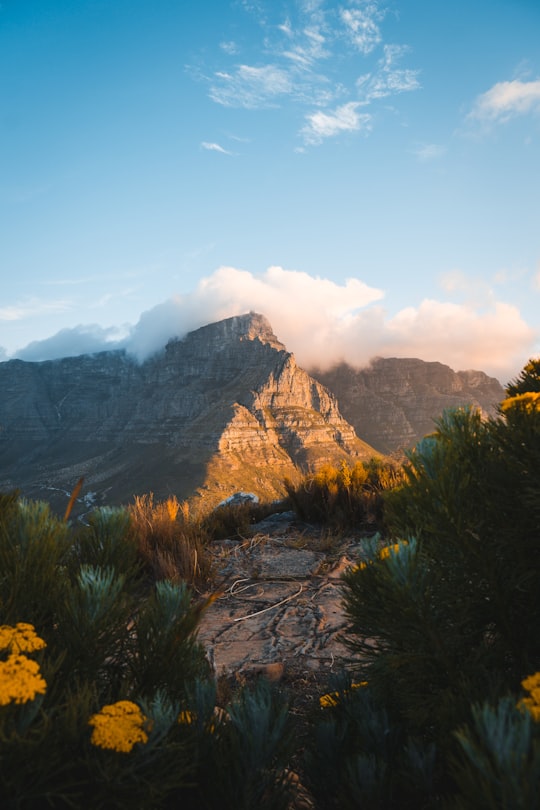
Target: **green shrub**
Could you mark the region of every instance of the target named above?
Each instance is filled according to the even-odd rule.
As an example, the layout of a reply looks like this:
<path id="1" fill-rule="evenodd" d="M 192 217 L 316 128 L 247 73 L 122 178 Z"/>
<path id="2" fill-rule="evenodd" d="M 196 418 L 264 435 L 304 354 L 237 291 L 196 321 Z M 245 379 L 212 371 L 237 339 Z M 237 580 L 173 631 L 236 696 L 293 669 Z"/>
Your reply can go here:
<path id="1" fill-rule="evenodd" d="M 39 626 L 44 631 L 52 626 L 58 605 L 61 600 L 66 577 L 64 566 L 71 541 L 67 524 L 54 519 L 47 504 L 19 499 L 17 493 L 0 495 L 0 609 L 3 622 L 14 623 L 23 619 Z"/>
<path id="2" fill-rule="evenodd" d="M 193 721 L 199 765 L 198 778 L 199 788 L 192 797 L 192 804 L 186 805 L 196 810 L 203 808 L 207 810 L 251 810 L 256 807 L 265 810 L 288 810 L 291 806 L 294 784 L 291 780 L 288 765 L 292 751 L 292 728 L 289 720 L 287 702 L 266 681 L 259 681 L 252 687 L 244 687 L 232 700 L 225 712 L 209 714 L 215 697 L 206 690 L 199 690 L 198 700 L 192 701 L 197 710 Z"/>
<path id="3" fill-rule="evenodd" d="M 529 712 L 521 710 L 513 697 L 503 697 L 494 708 L 487 703 L 473 706 L 471 721 L 457 730 L 455 734 L 460 749 L 453 759 L 452 768 L 458 791 L 451 805 L 458 810 L 497 810 L 502 807 L 514 810 L 531 810 L 540 806 L 538 787 L 540 783 L 540 727 L 533 720 Z"/>
<path id="4" fill-rule="evenodd" d="M 425 783 L 415 777 L 418 802 L 436 803 L 437 795 L 451 802 L 459 795 L 462 807 L 476 807 L 463 773 L 479 768 L 476 779 L 495 782 L 502 775 L 484 774 L 481 758 L 474 762 L 472 745 L 463 747 L 464 735 L 478 739 L 478 704 L 498 705 L 508 694 L 516 693 L 523 677 L 540 669 L 540 502 L 540 411 L 518 399 L 495 418 L 483 421 L 477 412 L 465 409 L 445 413 L 433 435 L 423 440 L 410 455 L 404 483 L 385 495 L 385 513 L 389 534 L 382 551 L 380 537 L 366 544 L 365 558 L 343 575 L 345 609 L 350 622 L 349 644 L 357 678 L 368 681 L 374 703 L 388 713 L 389 726 L 403 742 L 411 739 L 424 760 L 428 749 L 433 755 L 433 785 L 427 794 Z M 525 782 L 536 772 L 536 757 L 530 740 Z M 528 795 L 524 788 L 515 803 L 477 805 L 499 807 L 525 807 Z M 399 792 L 406 796 L 407 785 L 398 766 Z M 460 760 L 462 770 L 451 770 L 448 763 Z"/>
<path id="5" fill-rule="evenodd" d="M 187 694 L 189 683 L 208 675 L 208 664 L 195 635 L 202 605 L 193 602 L 185 584 L 161 582 L 142 595 L 139 570 L 129 538 L 130 522 L 117 510 L 102 510 L 92 516 L 89 527 L 79 534 L 53 516 L 44 504 L 18 500 L 14 494 L 0 498 L 0 557 L 2 564 L 0 615 L 0 804 L 6 808 L 79 807 L 158 807 L 163 799 L 193 780 L 195 762 L 177 724 L 179 699 Z M 126 706 L 140 718 L 140 728 L 127 726 Z M 101 732 L 92 731 L 91 722 L 101 723 Z"/>
<path id="6" fill-rule="evenodd" d="M 421 796 L 430 794 L 433 784 L 435 758 L 433 745 L 420 739 L 408 738 L 404 733 L 404 727 L 393 723 L 384 705 L 377 703 L 367 682 L 351 683 L 350 678 L 343 676 L 336 680 L 335 691 L 321 697 L 320 716 L 315 721 L 313 742 L 306 756 L 306 773 L 312 792 L 326 810 L 355 810 L 360 807 L 371 808 L 417 808 L 421 805 Z"/>
<path id="7" fill-rule="evenodd" d="M 289 805 L 293 787 L 286 767 L 292 750 L 286 703 L 261 682 L 252 690 L 239 691 L 225 709 L 216 709 L 216 688 L 196 632 L 201 613 L 214 597 L 195 601 L 186 582 L 159 579 L 155 584 L 143 577 L 130 514 L 114 509 L 100 509 L 91 516 L 87 527 L 75 530 L 53 516 L 44 504 L 21 501 L 15 493 L 0 497 L 0 558 L 3 562 L 0 597 L 0 806 L 10 809 L 39 810 L 46 807 L 158 810 L 173 807 L 285 810 Z"/>

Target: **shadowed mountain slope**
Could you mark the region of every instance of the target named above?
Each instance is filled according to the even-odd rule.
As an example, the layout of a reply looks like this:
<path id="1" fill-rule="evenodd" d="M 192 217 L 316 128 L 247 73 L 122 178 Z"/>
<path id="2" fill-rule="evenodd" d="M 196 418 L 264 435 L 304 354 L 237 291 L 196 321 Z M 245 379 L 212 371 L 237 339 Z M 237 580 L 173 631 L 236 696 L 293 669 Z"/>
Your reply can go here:
<path id="1" fill-rule="evenodd" d="M 505 392 L 499 381 L 480 371 L 454 371 L 443 363 L 404 358 L 377 358 L 366 368 L 356 369 L 346 364 L 340 364 L 327 371 L 311 370 L 311 374 L 334 393 L 338 400 L 342 414 L 355 429 L 358 435 L 383 454 L 398 453 L 413 446 L 424 436 L 434 430 L 434 422 L 446 408 L 470 406 L 478 408 L 486 415 L 494 415 L 498 404 L 505 398 Z"/>

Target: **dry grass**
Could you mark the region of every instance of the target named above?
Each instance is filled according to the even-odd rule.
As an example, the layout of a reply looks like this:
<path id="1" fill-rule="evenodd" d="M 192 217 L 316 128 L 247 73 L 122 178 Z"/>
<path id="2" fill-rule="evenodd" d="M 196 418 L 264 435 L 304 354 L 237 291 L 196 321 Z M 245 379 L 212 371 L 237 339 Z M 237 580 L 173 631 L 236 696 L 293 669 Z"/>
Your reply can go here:
<path id="1" fill-rule="evenodd" d="M 211 560 L 207 550 L 208 535 L 199 519 L 192 516 L 186 503 L 181 503 L 173 496 L 164 501 L 155 503 L 153 493 L 137 496 L 133 504 L 128 507 L 139 555 L 152 576 L 156 580 L 168 579 L 174 581 L 182 580 L 194 585 L 199 585 L 208 581 L 212 573 Z"/>
<path id="2" fill-rule="evenodd" d="M 366 463 L 358 461 L 352 468 L 344 462 L 339 468 L 328 465 L 323 466 L 316 472 L 307 474 L 299 483 L 294 483 L 289 480 L 284 481 L 288 497 L 299 517 L 308 522 L 313 522 L 342 531 L 364 529 L 374 530 L 382 528 L 383 518 L 384 492 L 394 488 L 402 479 L 403 474 L 400 466 L 388 460 L 373 459 Z"/>

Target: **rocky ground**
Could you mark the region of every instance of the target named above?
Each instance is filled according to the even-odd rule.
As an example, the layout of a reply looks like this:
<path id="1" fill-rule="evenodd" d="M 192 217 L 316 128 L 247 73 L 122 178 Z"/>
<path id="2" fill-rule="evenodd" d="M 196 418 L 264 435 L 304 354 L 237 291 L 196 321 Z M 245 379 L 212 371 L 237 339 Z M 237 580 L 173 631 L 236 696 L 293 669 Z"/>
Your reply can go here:
<path id="1" fill-rule="evenodd" d="M 318 696 L 325 691 L 335 675 L 350 663 L 350 655 L 340 639 L 347 625 L 343 609 L 340 574 L 357 561 L 361 550 L 361 538 L 355 537 L 337 538 L 326 530 L 300 523 L 291 511 L 273 515 L 254 526 L 250 536 L 242 540 L 225 540 L 213 544 L 217 580 L 221 583 L 220 595 L 203 614 L 199 635 L 219 681 L 233 688 L 261 675 L 291 688 L 294 702 L 318 704 Z"/>

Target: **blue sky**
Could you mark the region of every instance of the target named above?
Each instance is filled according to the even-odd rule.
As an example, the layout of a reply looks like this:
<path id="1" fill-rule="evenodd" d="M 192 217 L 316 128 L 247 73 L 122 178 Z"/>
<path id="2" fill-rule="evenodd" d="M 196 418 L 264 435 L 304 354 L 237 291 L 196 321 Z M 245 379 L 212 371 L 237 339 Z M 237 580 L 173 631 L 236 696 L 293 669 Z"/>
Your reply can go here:
<path id="1" fill-rule="evenodd" d="M 282 0 L 198 0 L 1 0 L 0 15 L 0 356 L 39 359 L 123 346 L 144 358 L 171 337 L 211 321 L 253 309 L 267 314 L 278 336 L 305 366 L 343 359 L 362 366 L 373 356 L 412 356 L 449 363 L 454 369 L 481 368 L 506 382 L 539 350 L 540 250 L 540 4 L 535 0 L 388 0 Z"/>

